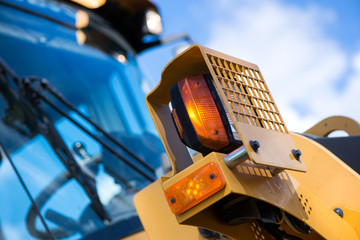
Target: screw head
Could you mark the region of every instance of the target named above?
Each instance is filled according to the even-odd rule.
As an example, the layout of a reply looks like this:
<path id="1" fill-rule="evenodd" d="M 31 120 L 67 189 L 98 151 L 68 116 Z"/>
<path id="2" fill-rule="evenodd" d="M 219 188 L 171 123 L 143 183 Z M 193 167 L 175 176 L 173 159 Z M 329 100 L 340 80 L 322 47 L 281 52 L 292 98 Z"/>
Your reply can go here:
<path id="1" fill-rule="evenodd" d="M 210 179 L 214 179 L 215 177 L 215 176 L 212 172 L 209 176 Z"/>
<path id="2" fill-rule="evenodd" d="M 302 155 L 301 151 L 298 149 L 294 149 L 293 148 L 292 153 L 296 160 L 299 160 L 301 155 Z"/>
<path id="3" fill-rule="evenodd" d="M 258 150 L 260 147 L 260 143 L 256 140 L 252 141 L 254 140 L 250 140 L 250 143 L 249 141 L 251 148 L 255 151 L 253 152 L 258 152 Z"/>
<path id="4" fill-rule="evenodd" d="M 176 200 L 173 196 L 170 200 L 170 201 L 173 205 L 176 201 Z"/>
<path id="5" fill-rule="evenodd" d="M 333 211 L 337 214 L 342 218 L 343 218 L 344 214 L 342 209 L 340 208 L 335 208 Z"/>

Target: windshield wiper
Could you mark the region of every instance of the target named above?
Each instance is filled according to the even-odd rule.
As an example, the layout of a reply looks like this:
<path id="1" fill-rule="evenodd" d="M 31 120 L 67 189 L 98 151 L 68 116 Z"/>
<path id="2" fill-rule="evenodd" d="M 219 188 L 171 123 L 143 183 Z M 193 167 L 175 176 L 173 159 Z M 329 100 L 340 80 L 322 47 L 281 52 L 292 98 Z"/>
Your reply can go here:
<path id="1" fill-rule="evenodd" d="M 50 239 L 56 239 L 48 227 L 43 216 L 42 216 L 39 208 L 36 202 L 32 196 L 26 184 L 21 175 L 14 162 L 10 156 L 2 142 L 0 140 L 0 151 L 1 159 L 6 158 L 11 166 L 20 183 L 22 187 L 29 199 L 33 207 L 35 214 L 39 217 L 41 222 L 45 229 L 46 237 Z M 4 96 L 9 102 L 10 98 L 12 100 L 16 99 L 16 95 L 14 95 L 15 91 L 11 87 L 8 81 L 8 76 L 13 79 L 14 82 L 17 82 L 18 80 L 15 75 L 0 58 L 0 86 L 2 94 L 6 93 Z M 5 238 L 1 230 L 1 225 L 0 227 L 0 240 L 6 239 Z M 13 107 L 12 105 L 7 107 Z"/>
<path id="2" fill-rule="evenodd" d="M 23 78 L 21 81 L 16 75 L 0 58 L 0 64 L 4 66 L 8 73 L 16 84 L 26 87 L 22 90 L 25 90 L 23 94 L 27 96 L 28 100 L 34 104 L 39 105 L 39 99 L 43 100 L 47 104 L 82 130 L 98 142 L 105 148 L 115 156 L 126 164 L 131 167 L 137 172 L 151 182 L 156 180 L 156 174 L 155 169 L 146 162 L 139 157 L 128 148 L 108 133 L 101 127 L 93 121 L 88 117 L 82 113 L 74 106 L 68 101 L 64 98 L 62 94 L 58 92 L 55 88 L 51 86 L 47 80 L 42 78 L 37 77 L 33 77 Z M 45 96 L 41 92 L 42 90 L 46 90 L 68 108 L 73 111 L 89 123 L 114 144 L 121 149 L 146 169 L 152 173 L 148 175 L 148 173 L 137 166 L 132 162 L 114 150 L 115 149 L 100 138 L 92 133 L 82 125 L 80 124 L 71 117 L 66 112 L 62 110 L 53 103 Z M 39 82 L 38 90 L 33 87 L 33 83 L 37 81 Z"/>
<path id="3" fill-rule="evenodd" d="M 102 134 L 118 147 L 120 148 L 135 160 L 152 173 L 155 174 L 155 170 L 146 162 L 144 161 L 124 145 L 108 133 L 101 127 L 93 121 L 88 117 L 79 111 L 79 110 L 63 97 L 63 95 L 56 90 L 46 79 L 40 79 L 40 87 L 45 90 L 46 90 L 68 108 L 76 113 L 84 119 L 94 127 Z M 67 114 L 57 107 L 45 97 L 39 93 L 39 97 L 55 109 L 61 114 L 76 125 L 103 145 L 101 139 L 99 139 L 85 128 L 79 124 L 72 118 Z M 114 150 L 109 147 L 105 147 L 116 156 L 118 155 Z M 117 157 L 125 161 L 128 161 L 120 156 Z M 148 180 L 153 181 L 156 179 L 150 178 L 152 179 L 148 178 Z M 132 165 L 130 161 L 128 165 Z"/>
<path id="4" fill-rule="evenodd" d="M 25 78 L 22 80 L 26 85 L 29 92 L 35 96 L 36 100 L 41 99 L 52 108 L 60 114 L 82 130 L 94 139 L 115 156 L 141 175 L 148 180 L 152 182 L 157 179 L 153 176 L 156 174 L 155 171 L 148 163 L 144 161 L 124 145 L 117 140 L 89 118 L 82 113 L 74 106 L 62 96 L 62 94 L 58 93 L 54 87 L 50 86 L 49 82 L 45 79 L 35 77 Z M 84 119 L 94 127 L 109 140 L 118 147 L 122 149 L 126 153 L 148 170 L 151 174 L 143 170 L 131 161 L 120 154 L 112 147 L 106 142 L 99 137 L 94 134 L 67 114 L 67 113 L 57 106 L 41 93 L 42 90 L 46 90 L 52 95 L 58 99 L 64 105 Z M 37 81 L 39 82 L 38 89 L 34 88 L 33 85 Z"/>
<path id="5" fill-rule="evenodd" d="M 90 199 L 92 207 L 101 219 L 111 221 L 111 219 L 101 202 L 94 185 L 90 182 L 76 161 L 60 135 L 56 129 L 53 122 L 51 120 L 41 108 L 39 104 L 39 99 L 36 92 L 31 91 L 31 86 L 28 81 L 20 81 L 16 74 L 0 59 L 0 66 L 5 82 L 7 80 L 6 73 L 9 78 L 13 80 L 17 87 L 18 92 L 7 82 L 8 92 L 11 96 L 13 100 L 17 101 L 17 105 L 21 108 L 26 116 L 27 120 L 31 126 L 36 128 L 46 139 L 68 171 L 77 181 L 83 188 Z"/>

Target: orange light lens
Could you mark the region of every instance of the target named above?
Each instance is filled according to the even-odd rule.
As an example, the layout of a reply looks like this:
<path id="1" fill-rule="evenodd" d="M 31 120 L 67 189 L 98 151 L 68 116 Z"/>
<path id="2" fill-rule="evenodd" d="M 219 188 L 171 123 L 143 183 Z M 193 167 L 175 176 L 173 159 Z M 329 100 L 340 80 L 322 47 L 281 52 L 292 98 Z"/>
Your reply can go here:
<path id="1" fill-rule="evenodd" d="M 186 78 L 179 82 L 178 83 L 179 90 L 190 119 L 201 144 L 206 147 L 213 150 L 219 150 L 230 144 L 225 129 L 213 98 L 209 89 L 202 75 L 195 75 Z"/>
<path id="2" fill-rule="evenodd" d="M 178 215 L 182 213 L 206 199 L 211 196 L 225 187 L 225 180 L 221 173 L 218 165 L 214 162 L 210 162 L 195 171 L 177 182 L 165 190 L 165 196 L 171 209 L 174 214 Z"/>

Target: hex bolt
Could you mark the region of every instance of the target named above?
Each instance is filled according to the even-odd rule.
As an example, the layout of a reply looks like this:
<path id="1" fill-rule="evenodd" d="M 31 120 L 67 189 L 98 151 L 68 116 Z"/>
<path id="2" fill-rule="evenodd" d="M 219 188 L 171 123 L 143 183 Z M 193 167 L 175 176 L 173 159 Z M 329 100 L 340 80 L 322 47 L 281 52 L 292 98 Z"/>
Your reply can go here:
<path id="1" fill-rule="evenodd" d="M 301 151 L 298 149 L 294 149 L 293 148 L 292 153 L 296 160 L 299 160 L 301 155 L 302 155 Z"/>
<path id="2" fill-rule="evenodd" d="M 250 143 L 249 141 L 251 148 L 255 151 L 253 152 L 258 152 L 258 150 L 260 147 L 260 143 L 256 140 L 252 141 L 254 140 L 250 140 Z"/>
<path id="3" fill-rule="evenodd" d="M 342 209 L 340 208 L 335 208 L 333 211 L 337 214 L 342 218 L 343 218 L 344 214 Z"/>
<path id="4" fill-rule="evenodd" d="M 170 200 L 170 201 L 173 205 L 176 201 L 176 200 L 173 196 Z"/>
<path id="5" fill-rule="evenodd" d="M 209 175 L 210 179 L 214 179 L 215 177 L 216 176 L 212 173 Z"/>

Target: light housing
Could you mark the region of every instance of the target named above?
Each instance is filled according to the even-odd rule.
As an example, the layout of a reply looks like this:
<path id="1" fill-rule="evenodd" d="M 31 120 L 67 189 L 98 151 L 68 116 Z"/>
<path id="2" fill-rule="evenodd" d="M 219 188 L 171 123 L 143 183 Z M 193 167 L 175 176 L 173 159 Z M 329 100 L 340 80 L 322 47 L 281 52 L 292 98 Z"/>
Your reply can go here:
<path id="1" fill-rule="evenodd" d="M 187 77 L 181 80 L 170 89 L 170 96 L 172 107 L 172 116 L 181 140 L 184 144 L 193 149 L 204 154 L 207 154 L 213 151 L 226 153 L 230 152 L 242 144 L 239 137 L 232 126 L 225 109 L 212 82 L 211 76 L 199 74 Z"/>
<path id="2" fill-rule="evenodd" d="M 166 189 L 165 189 L 164 193 L 171 210 L 174 214 L 178 215 L 182 213 L 196 205 L 211 196 L 225 187 L 226 183 L 224 178 L 218 165 L 213 162 L 209 162 L 188 175 L 172 185 Z"/>

